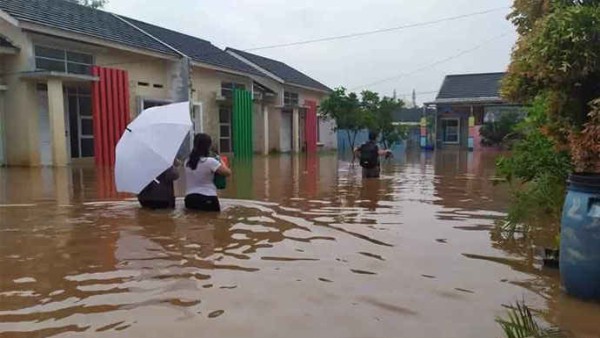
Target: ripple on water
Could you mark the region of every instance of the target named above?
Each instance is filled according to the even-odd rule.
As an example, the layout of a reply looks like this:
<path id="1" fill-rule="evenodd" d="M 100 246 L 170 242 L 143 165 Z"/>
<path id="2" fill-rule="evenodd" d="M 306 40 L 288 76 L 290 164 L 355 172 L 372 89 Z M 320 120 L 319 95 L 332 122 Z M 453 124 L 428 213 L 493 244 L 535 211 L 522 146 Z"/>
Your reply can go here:
<path id="1" fill-rule="evenodd" d="M 585 305 L 560 295 L 558 276 L 531 268 L 529 247 L 506 243 L 489 231 L 504 214 L 503 189 L 488 180 L 495 168 L 467 159 L 478 154 L 418 154 L 385 166 L 382 180 L 362 181 L 359 167 L 323 157 L 317 167 L 310 158 L 274 157 L 256 159 L 260 166 L 243 171 L 240 163 L 235 164 L 236 175 L 224 194 L 238 199 L 222 199 L 224 213 L 210 215 L 183 211 L 181 198 L 176 211 L 152 212 L 139 209 L 135 200 L 120 200 L 123 196 L 93 190 L 113 180 L 110 173 L 99 181 L 94 168 L 83 177 L 74 169 L 72 184 L 84 184 L 63 195 L 77 197 L 58 203 L 48 202 L 19 206 L 14 203 L 27 203 L 27 197 L 0 202 L 0 336 L 31 337 L 64 336 L 141 336 L 198 335 L 232 337 L 242 333 L 263 338 L 282 332 L 289 336 L 397 336 L 400 326 L 406 336 L 439 337 L 449 332 L 462 337 L 500 336 L 500 331 L 494 321 L 503 305 L 524 298 L 532 301 L 548 321 L 582 332 L 582 337 L 599 335 L 600 310 L 594 305 Z M 2 192 L 26 190 L 24 184 Z M 269 175 L 258 168 L 267 162 Z M 27 183 L 35 176 L 27 172 Z M 56 204 L 73 205 L 66 209 Z"/>

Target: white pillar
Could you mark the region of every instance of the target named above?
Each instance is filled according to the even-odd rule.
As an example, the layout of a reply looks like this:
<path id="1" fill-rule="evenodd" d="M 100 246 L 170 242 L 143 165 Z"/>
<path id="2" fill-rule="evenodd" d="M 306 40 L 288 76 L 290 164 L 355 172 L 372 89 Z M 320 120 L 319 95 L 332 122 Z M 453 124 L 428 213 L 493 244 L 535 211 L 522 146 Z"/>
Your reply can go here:
<path id="1" fill-rule="evenodd" d="M 269 154 L 269 113 L 268 107 L 267 105 L 263 105 L 263 152 L 264 156 Z"/>
<path id="2" fill-rule="evenodd" d="M 292 121 L 292 125 L 293 133 L 292 131 L 293 143 L 293 152 L 298 153 L 300 152 L 300 146 L 299 119 L 299 109 L 294 107 L 293 112 Z"/>
<path id="3" fill-rule="evenodd" d="M 52 160 L 53 166 L 65 166 L 68 164 L 68 160 L 66 142 L 65 115 L 65 110 L 63 92 L 63 85 L 61 80 L 55 79 L 50 79 L 47 84 L 48 92 L 48 104 L 50 124 L 52 144 Z"/>

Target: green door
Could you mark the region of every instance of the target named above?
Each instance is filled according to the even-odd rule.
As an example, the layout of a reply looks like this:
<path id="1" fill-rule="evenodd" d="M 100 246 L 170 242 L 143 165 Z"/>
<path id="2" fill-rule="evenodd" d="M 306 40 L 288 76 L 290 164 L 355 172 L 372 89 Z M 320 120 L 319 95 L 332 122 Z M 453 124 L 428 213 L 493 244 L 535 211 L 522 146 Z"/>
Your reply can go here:
<path id="1" fill-rule="evenodd" d="M 253 105 L 251 92 L 243 89 L 237 89 L 234 91 L 233 114 L 233 145 L 234 155 L 237 157 L 252 157 L 253 151 Z"/>

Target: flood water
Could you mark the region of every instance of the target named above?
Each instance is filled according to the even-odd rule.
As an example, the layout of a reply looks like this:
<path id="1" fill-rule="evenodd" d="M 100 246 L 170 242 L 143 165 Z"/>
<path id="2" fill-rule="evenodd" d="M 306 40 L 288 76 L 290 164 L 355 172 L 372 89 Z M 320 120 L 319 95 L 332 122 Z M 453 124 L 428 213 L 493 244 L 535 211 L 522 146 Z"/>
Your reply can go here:
<path id="1" fill-rule="evenodd" d="M 575 337 L 600 337 L 600 305 L 574 301 L 561 293 L 557 271 L 542 268 L 536 251 L 553 240 L 549 238 L 509 239 L 494 230 L 494 223 L 503 217 L 509 201 L 506 187 L 494 185 L 494 154 L 473 154 L 457 152 L 417 153 L 401 154 L 384 166 L 382 179 L 362 181 L 359 168 L 331 154 L 313 158 L 281 156 L 234 163 L 234 175 L 222 197 L 223 212 L 219 215 L 184 212 L 181 199 L 174 212 L 153 212 L 141 210 L 131 196 L 115 194 L 111 171 L 86 167 L 62 169 L 0 169 L 0 337 L 466 337 L 503 337 L 494 318 L 505 315 L 505 306 L 524 299 L 544 322 L 569 330 Z"/>

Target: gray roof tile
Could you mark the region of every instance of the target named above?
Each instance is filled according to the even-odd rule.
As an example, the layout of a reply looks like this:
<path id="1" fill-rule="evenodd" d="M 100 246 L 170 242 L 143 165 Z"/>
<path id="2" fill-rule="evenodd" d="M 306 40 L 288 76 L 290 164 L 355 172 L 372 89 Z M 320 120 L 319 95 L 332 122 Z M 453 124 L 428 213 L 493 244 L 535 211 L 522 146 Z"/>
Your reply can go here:
<path id="1" fill-rule="evenodd" d="M 146 35 L 122 21 L 111 13 L 98 10 L 61 0 L 0 0 L 0 8 L 18 20 L 69 31 L 138 48 L 149 50 L 172 55 L 176 55 L 170 48 Z"/>
<path id="2" fill-rule="evenodd" d="M 505 74 L 506 73 L 485 73 L 481 74 L 470 74 L 450 75 L 446 76 L 439 92 L 435 101 L 444 100 L 473 99 L 482 98 L 500 98 L 500 83 Z"/>
<path id="3" fill-rule="evenodd" d="M 295 69 L 282 62 L 232 48 L 227 48 L 227 49 L 240 56 L 280 78 L 287 83 L 315 89 L 323 91 L 331 91 L 330 88 Z"/>
<path id="4" fill-rule="evenodd" d="M 393 121 L 396 122 L 420 122 L 423 112 L 422 108 L 402 108 L 393 112 Z"/>
<path id="5" fill-rule="evenodd" d="M 208 41 L 195 37 L 174 31 L 150 24 L 133 19 L 121 16 L 121 17 L 142 30 L 164 42 L 175 49 L 191 58 L 195 61 L 246 73 L 261 76 L 265 75 L 256 70 L 256 69 L 237 59 L 226 52 L 213 45 Z"/>

